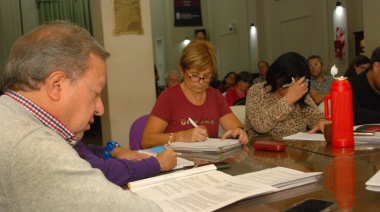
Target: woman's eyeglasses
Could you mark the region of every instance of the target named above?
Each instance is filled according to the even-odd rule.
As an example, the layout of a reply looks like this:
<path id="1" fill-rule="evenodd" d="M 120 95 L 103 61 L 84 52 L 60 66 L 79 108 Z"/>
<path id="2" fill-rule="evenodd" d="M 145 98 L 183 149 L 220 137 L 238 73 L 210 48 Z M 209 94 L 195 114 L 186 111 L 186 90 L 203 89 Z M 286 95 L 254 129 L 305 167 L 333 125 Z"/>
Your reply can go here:
<path id="1" fill-rule="evenodd" d="M 211 76 L 202 76 L 204 77 L 194 76 L 190 75 L 187 71 L 185 71 L 187 75 L 190 79 L 191 82 L 200 82 L 198 81 L 203 80 L 203 82 L 207 83 L 212 81 L 213 76 L 211 73 Z"/>
<path id="2" fill-rule="evenodd" d="M 363 71 L 365 71 L 367 68 L 368 67 L 360 66 L 356 66 L 359 68 Z"/>

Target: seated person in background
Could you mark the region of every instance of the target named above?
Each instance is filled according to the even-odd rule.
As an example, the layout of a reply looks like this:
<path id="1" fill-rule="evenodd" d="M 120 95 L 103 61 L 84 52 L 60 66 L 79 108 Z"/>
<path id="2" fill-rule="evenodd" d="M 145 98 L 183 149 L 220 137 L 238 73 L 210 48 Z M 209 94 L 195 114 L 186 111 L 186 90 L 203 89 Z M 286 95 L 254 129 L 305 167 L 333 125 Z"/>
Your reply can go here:
<path id="1" fill-rule="evenodd" d="M 160 209 L 155 203 L 123 189 L 108 181 L 102 172 L 91 167 L 89 163 L 79 157 L 73 146 L 82 138 L 84 131 L 89 129 L 94 115 L 100 116 L 105 112 L 100 94 L 106 83 L 106 60 L 110 54 L 91 36 L 87 30 L 66 21 L 54 21 L 42 25 L 17 39 L 11 50 L 4 71 L 4 94 L 0 98 L 0 211 L 159 211 Z"/>
<path id="2" fill-rule="evenodd" d="M 367 56 L 363 55 L 358 55 L 352 60 L 349 66 L 344 74 L 344 77 L 350 78 L 354 76 L 358 75 L 366 70 L 369 66 L 370 60 Z"/>
<path id="3" fill-rule="evenodd" d="M 109 141 L 105 147 L 91 144 L 87 145 L 80 141 L 78 141 L 74 147 L 74 148 L 78 153 L 80 157 L 89 162 L 92 167 L 101 170 L 107 179 L 113 183 L 120 186 L 125 185 L 132 181 L 138 180 L 156 175 L 160 173 L 160 171 L 166 171 L 170 170 L 176 166 L 176 154 L 172 151 L 167 151 L 168 149 L 154 157 L 149 156 L 145 154 L 140 153 L 121 147 L 117 142 Z"/>
<path id="4" fill-rule="evenodd" d="M 310 89 L 309 94 L 311 98 L 312 98 L 316 105 L 319 105 L 323 100 L 324 102 L 324 97 L 330 93 L 330 89 L 333 81 L 333 77 L 330 75 L 324 75 L 323 72 L 323 62 L 320 56 L 315 55 L 311 55 L 307 60 L 311 75 L 310 84 Z"/>
<path id="5" fill-rule="evenodd" d="M 191 142 L 200 142 L 204 141 L 209 137 L 217 137 L 218 133 L 219 123 L 226 131 L 221 140 L 229 137 L 238 138 L 242 144 L 246 144 L 248 141 L 244 126 L 232 112 L 226 101 L 219 91 L 208 86 L 216 73 L 217 65 L 215 49 L 209 41 L 194 40 L 183 49 L 180 61 L 180 71 L 184 77 L 182 82 L 176 86 L 165 90 L 157 100 L 146 125 L 142 138 L 142 144 L 143 148 L 148 148 L 156 146 L 161 146 L 169 143 L 178 141 Z M 189 122 L 188 118 L 192 118 L 199 127 L 195 127 Z"/>
<path id="6" fill-rule="evenodd" d="M 245 122 L 250 141 L 254 136 L 261 135 L 284 136 L 302 132 L 306 132 L 308 127 L 311 129 L 308 133 L 314 133 L 319 130 L 324 131 L 324 124 L 331 123 L 324 119 L 324 115 L 320 112 L 308 94 L 309 84 L 304 80 L 310 78 L 310 73 L 307 62 L 303 56 L 293 52 L 289 52 L 280 56 L 269 68 L 266 78 L 266 82 L 259 83 L 252 86 L 248 92 L 246 104 L 246 118 Z M 284 85 L 291 83 L 289 87 L 283 87 Z"/>
<path id="7" fill-rule="evenodd" d="M 350 83 L 352 88 L 353 100 L 353 105 L 354 125 L 368 124 L 373 123 L 380 123 L 380 47 L 377 47 L 372 54 L 370 63 L 368 71 L 363 72 L 356 76 L 352 77 L 348 79 Z"/>
<path id="8" fill-rule="evenodd" d="M 167 72 L 165 76 L 165 84 L 166 88 L 174 87 L 175 85 L 179 84 L 181 80 L 181 76 L 179 74 L 176 70 L 172 70 L 168 72 Z"/>
<path id="9" fill-rule="evenodd" d="M 206 35 L 205 32 L 206 34 L 205 30 L 196 30 L 195 39 L 198 40 L 206 40 Z"/>
<path id="10" fill-rule="evenodd" d="M 247 71 L 241 71 L 237 76 L 237 81 L 236 85 L 231 88 L 227 90 L 225 98 L 226 98 L 227 103 L 231 106 L 233 106 L 237 100 L 244 98 L 246 98 L 247 92 L 251 84 L 250 83 L 252 75 Z"/>
<path id="11" fill-rule="evenodd" d="M 156 66 L 154 66 L 155 80 L 156 94 L 156 98 L 158 98 L 158 97 L 161 93 L 163 91 L 163 87 L 162 89 L 158 84 L 159 78 L 160 80 L 157 69 L 156 70 Z"/>
<path id="12" fill-rule="evenodd" d="M 260 77 L 259 73 L 251 73 L 252 80 L 251 85 L 253 85 L 253 81 L 257 78 Z"/>
<path id="13" fill-rule="evenodd" d="M 253 84 L 254 84 L 266 81 L 266 75 L 269 67 L 269 63 L 265 61 L 261 60 L 263 61 L 259 61 L 258 63 L 259 77 L 258 77 L 253 80 Z"/>
<path id="14" fill-rule="evenodd" d="M 234 72 L 232 71 L 226 74 L 226 75 L 220 84 L 218 90 L 222 93 L 226 92 L 229 88 L 233 87 L 236 83 L 237 74 Z"/>

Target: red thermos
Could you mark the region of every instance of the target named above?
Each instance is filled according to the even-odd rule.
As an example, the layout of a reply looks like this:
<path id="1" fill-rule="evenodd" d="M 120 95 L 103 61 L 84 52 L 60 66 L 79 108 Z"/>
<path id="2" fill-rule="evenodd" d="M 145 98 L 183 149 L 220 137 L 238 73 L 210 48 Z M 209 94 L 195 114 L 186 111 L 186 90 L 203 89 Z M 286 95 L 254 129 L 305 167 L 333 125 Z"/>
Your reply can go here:
<path id="1" fill-rule="evenodd" d="M 345 77 L 341 77 L 335 79 L 332 84 L 330 91 L 330 95 L 325 96 L 324 100 L 325 108 L 325 118 L 332 121 L 331 132 L 332 130 L 332 145 L 336 147 L 350 147 L 354 146 L 353 125 L 353 109 L 352 92 L 351 85 Z M 331 115 L 328 106 L 329 98 L 331 102 Z"/>

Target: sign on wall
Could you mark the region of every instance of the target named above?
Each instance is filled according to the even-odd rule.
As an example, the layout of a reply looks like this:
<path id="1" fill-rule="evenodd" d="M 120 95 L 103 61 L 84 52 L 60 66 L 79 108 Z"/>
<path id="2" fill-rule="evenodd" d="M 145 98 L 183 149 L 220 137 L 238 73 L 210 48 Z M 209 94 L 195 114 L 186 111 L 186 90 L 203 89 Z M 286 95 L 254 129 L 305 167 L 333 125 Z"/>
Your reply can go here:
<path id="1" fill-rule="evenodd" d="M 114 32 L 115 35 L 126 34 L 143 34 L 143 30 L 141 22 L 141 15 L 140 0 L 113 0 L 114 20 L 115 21 L 114 26 L 115 27 Z"/>
<path id="2" fill-rule="evenodd" d="M 202 20 L 201 9 L 200 0 L 174 0 L 174 17 L 175 21 L 174 22 L 174 26 L 201 26 L 203 25 Z"/>

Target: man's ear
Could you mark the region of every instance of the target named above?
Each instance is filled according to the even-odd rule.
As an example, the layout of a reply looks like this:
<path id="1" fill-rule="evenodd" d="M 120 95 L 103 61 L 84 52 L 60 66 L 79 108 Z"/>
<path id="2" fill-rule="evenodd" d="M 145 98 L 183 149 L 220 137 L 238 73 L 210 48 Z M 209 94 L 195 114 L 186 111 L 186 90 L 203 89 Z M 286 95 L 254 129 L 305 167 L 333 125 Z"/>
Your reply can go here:
<path id="1" fill-rule="evenodd" d="M 46 88 L 48 96 L 54 101 L 56 101 L 60 100 L 61 96 L 62 92 L 61 94 L 64 84 L 67 83 L 67 79 L 68 80 L 65 73 L 61 71 L 56 71 L 52 73 L 51 73 L 46 80 Z"/>

